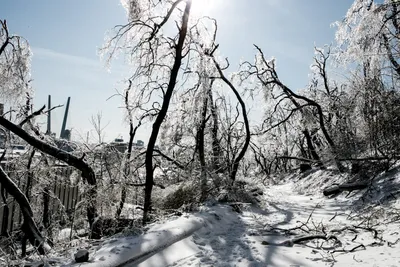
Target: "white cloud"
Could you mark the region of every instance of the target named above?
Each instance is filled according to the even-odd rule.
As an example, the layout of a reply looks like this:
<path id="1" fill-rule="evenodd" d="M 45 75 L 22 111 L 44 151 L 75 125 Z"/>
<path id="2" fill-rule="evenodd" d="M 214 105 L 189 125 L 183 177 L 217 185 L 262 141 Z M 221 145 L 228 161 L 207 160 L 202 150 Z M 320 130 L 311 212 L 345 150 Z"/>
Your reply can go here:
<path id="1" fill-rule="evenodd" d="M 93 69 L 97 71 L 104 71 L 109 69 L 105 65 L 100 59 L 101 58 L 95 59 L 72 55 L 55 51 L 50 49 L 38 47 L 31 47 L 33 54 L 33 59 L 37 58 L 39 59 L 60 61 L 69 64 L 76 66 L 83 67 L 87 67 Z M 121 73 L 126 73 L 128 67 L 124 66 L 119 62 L 112 64 L 112 68 L 108 70 L 111 72 L 123 74 Z"/>
<path id="2" fill-rule="evenodd" d="M 77 56 L 61 53 L 50 49 L 38 47 L 32 47 L 33 56 L 34 58 L 36 57 L 46 59 L 55 59 L 65 61 L 72 63 L 81 65 L 85 65 L 93 67 L 97 67 L 102 65 L 101 64 L 100 60 L 96 60 L 88 58 Z"/>

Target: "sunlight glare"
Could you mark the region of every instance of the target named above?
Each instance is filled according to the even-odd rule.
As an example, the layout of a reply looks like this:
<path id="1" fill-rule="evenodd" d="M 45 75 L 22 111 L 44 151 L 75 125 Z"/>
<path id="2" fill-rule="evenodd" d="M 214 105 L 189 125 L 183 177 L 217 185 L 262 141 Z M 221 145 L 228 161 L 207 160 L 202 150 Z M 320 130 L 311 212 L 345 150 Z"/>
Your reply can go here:
<path id="1" fill-rule="evenodd" d="M 210 15 L 210 11 L 214 9 L 216 0 L 193 0 L 192 3 L 191 11 L 192 15 L 196 16 L 197 17 Z"/>

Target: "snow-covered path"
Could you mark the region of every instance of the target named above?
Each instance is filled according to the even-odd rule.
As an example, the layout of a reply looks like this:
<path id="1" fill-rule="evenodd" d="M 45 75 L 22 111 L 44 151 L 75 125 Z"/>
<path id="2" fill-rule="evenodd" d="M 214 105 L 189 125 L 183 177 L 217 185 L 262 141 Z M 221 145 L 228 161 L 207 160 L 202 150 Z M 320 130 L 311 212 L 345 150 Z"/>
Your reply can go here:
<path id="1" fill-rule="evenodd" d="M 131 267 L 204 266 L 208 267 L 233 266 L 274 266 L 281 267 L 354 266 L 389 267 L 400 266 L 400 256 L 398 252 L 400 245 L 399 223 L 400 219 L 400 202 L 394 201 L 387 206 L 379 205 L 355 214 L 353 205 L 355 200 L 360 199 L 362 192 L 352 197 L 339 196 L 331 199 L 323 197 L 318 181 L 323 182 L 320 173 L 316 172 L 317 180 L 305 179 L 267 187 L 261 197 L 262 209 L 249 204 L 239 203 L 240 212 L 233 208 L 238 203 L 220 204 L 203 207 L 196 213 L 168 220 L 164 223 L 152 224 L 144 235 L 118 238 L 108 238 L 96 247 L 90 247 L 90 262 L 80 264 L 70 261 L 61 266 L 70 267 Z M 320 236 L 304 242 L 298 242 L 298 238 L 314 236 Z M 394 218 L 396 222 L 386 223 Z"/>
<path id="2" fill-rule="evenodd" d="M 262 244 L 262 240 L 279 241 L 276 237 L 271 237 L 261 236 L 264 229 L 264 224 L 261 218 L 267 215 L 254 212 L 247 211 L 240 215 L 233 212 L 230 206 L 213 207 L 214 217 L 212 220 L 208 220 L 209 224 L 197 231 L 190 237 L 184 239 L 146 259 L 140 263 L 136 262 L 126 266 L 152 267 L 159 266 L 248 266 L 266 266 L 266 262 L 275 266 L 306 266 L 304 259 L 296 259 L 296 254 L 289 255 L 289 248 L 273 246 L 269 248 Z M 278 253 L 286 256 L 284 258 L 274 257 Z"/>
<path id="3" fill-rule="evenodd" d="M 281 230 L 303 225 L 308 219 L 307 227 L 314 228 L 323 227 L 327 229 L 341 228 L 349 224 L 348 218 L 350 202 L 344 199 L 329 199 L 296 194 L 293 189 L 293 183 L 270 187 L 264 196 L 266 206 L 265 210 L 249 206 L 242 208 L 243 212 L 239 213 L 232 211 L 232 207 L 228 205 L 219 205 L 211 207 L 203 214 L 206 225 L 188 237 L 139 261 L 133 262 L 124 266 L 152 267 L 166 266 L 289 266 L 400 266 L 400 256 L 395 252 L 398 250 L 397 245 L 390 246 L 386 245 L 366 246 L 374 242 L 371 233 L 360 232 L 357 236 L 349 233 L 337 233 L 338 237 L 343 243 L 340 249 L 350 249 L 359 244 L 363 244 L 367 247 L 354 253 L 339 253 L 332 254 L 328 250 L 332 248 L 331 242 L 320 240 L 313 240 L 304 245 L 285 246 L 269 245 L 263 245 L 263 240 L 271 244 L 278 244 L 293 237 L 284 234 Z M 387 236 L 392 236 L 391 240 L 396 241 L 398 233 L 392 231 Z"/>

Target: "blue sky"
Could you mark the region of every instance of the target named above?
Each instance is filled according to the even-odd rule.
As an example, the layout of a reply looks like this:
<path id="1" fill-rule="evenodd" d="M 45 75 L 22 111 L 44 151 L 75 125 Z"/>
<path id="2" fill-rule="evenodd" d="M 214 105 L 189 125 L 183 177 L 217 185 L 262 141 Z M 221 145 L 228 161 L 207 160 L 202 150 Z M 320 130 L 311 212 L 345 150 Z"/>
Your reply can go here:
<path id="1" fill-rule="evenodd" d="M 128 69 L 118 63 L 111 68 L 111 72 L 107 71 L 97 54 L 97 50 L 103 43 L 106 31 L 118 24 L 126 23 L 125 11 L 118 0 L 70 0 L 66 1 L 42 0 L 33 1 L 19 0 L 1 0 L 0 19 L 6 19 L 11 33 L 21 35 L 29 41 L 34 55 L 32 61 L 32 74 L 36 108 L 47 103 L 47 95 L 51 94 L 53 105 L 65 104 L 67 97 L 71 96 L 70 114 L 67 127 L 73 129 L 73 139 L 86 138 L 86 132 L 94 130 L 89 121 L 91 117 L 101 111 L 103 115 L 103 125 L 108 125 L 105 129 L 105 139 L 109 141 L 121 135 L 127 139 L 128 128 L 124 121 L 120 98 L 107 99 L 114 94 L 116 89 L 122 89 L 121 81 Z M 334 30 L 329 26 L 332 22 L 342 19 L 353 1 L 349 0 L 213 0 L 214 4 L 207 4 L 211 7 L 203 12 L 218 19 L 218 40 L 221 54 L 228 57 L 232 65 L 236 65 L 242 60 L 252 60 L 255 53 L 252 43 L 259 45 L 268 57 L 274 56 L 277 60 L 277 64 L 281 79 L 293 89 L 305 87 L 308 81 L 309 66 L 312 62 L 314 44 L 320 46 L 334 42 Z M 53 112 L 53 129 L 58 135 L 63 115 L 63 108 Z M 145 127 L 138 134 L 138 138 L 147 141 L 149 127 Z"/>

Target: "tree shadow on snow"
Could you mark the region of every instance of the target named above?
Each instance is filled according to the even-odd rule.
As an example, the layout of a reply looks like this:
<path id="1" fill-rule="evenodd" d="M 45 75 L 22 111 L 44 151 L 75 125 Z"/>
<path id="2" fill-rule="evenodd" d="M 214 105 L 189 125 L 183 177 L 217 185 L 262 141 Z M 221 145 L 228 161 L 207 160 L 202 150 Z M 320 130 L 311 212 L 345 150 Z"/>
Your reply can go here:
<path id="1" fill-rule="evenodd" d="M 278 261 L 274 258 L 279 247 L 261 245 L 261 241 L 279 242 L 279 235 L 265 235 L 265 219 L 274 214 L 280 214 L 284 216 L 283 220 L 273 225 L 273 227 L 278 227 L 292 221 L 293 217 L 293 213 L 289 210 L 282 208 L 274 204 L 274 211 L 267 211 L 253 205 L 244 209 L 242 215 L 232 211 L 230 206 L 221 206 L 220 209 L 225 209 L 218 223 L 207 226 L 209 233 L 205 232 L 198 235 L 194 234 L 194 241 L 200 248 L 204 248 L 206 256 L 203 260 L 201 266 L 233 266 L 233 262 L 238 264 L 239 258 L 242 266 L 280 266 Z M 291 258 L 289 255 L 285 255 L 285 262 L 296 265 L 301 263 L 294 258 Z"/>

